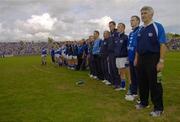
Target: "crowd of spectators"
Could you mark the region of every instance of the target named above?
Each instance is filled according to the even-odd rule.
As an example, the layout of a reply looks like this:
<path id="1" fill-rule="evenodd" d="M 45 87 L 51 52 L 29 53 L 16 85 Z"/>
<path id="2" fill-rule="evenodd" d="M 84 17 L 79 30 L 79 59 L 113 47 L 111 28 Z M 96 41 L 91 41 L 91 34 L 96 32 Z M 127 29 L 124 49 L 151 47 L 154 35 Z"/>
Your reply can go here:
<path id="1" fill-rule="evenodd" d="M 168 50 L 173 51 L 171 50 L 176 51 L 180 51 L 180 38 L 178 39 L 179 38 L 175 39 L 171 39 L 167 42 L 166 47 L 167 45 Z"/>
<path id="2" fill-rule="evenodd" d="M 47 42 L 25 42 L 22 41 L 18 42 L 0 42 L 0 55 L 3 56 L 11 55 L 15 56 L 19 55 L 17 56 L 22 55 L 36 55 L 41 53 L 41 49 L 44 47 L 47 47 L 48 43 L 47 45 Z"/>
<path id="3" fill-rule="evenodd" d="M 43 47 L 47 48 L 48 47 L 48 43 L 46 42 L 28 42 L 20 41 L 18 42 L 0 42 L 0 53 L 1 57 L 3 56 L 10 55 L 17 56 L 22 55 L 20 56 L 25 55 L 37 55 L 41 54 L 41 51 Z M 180 51 L 180 39 L 170 39 L 166 44 L 166 45 L 168 49 L 168 50 L 173 51 Z"/>

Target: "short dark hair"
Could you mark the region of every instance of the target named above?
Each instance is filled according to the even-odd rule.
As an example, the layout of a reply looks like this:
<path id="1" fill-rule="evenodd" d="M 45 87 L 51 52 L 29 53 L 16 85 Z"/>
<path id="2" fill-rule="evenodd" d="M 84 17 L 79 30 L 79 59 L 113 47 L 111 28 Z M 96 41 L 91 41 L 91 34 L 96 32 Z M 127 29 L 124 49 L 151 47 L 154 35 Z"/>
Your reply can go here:
<path id="1" fill-rule="evenodd" d="M 105 30 L 104 33 L 107 32 L 109 34 L 111 33 L 107 30 Z"/>
<path id="2" fill-rule="evenodd" d="M 100 34 L 98 30 L 93 31 L 99 35 Z"/>
<path id="3" fill-rule="evenodd" d="M 134 15 L 130 18 L 135 17 L 139 22 L 140 25 L 140 17 L 136 16 L 138 15 Z"/>
<path id="4" fill-rule="evenodd" d="M 115 25 L 117 24 L 113 21 L 110 21 L 109 24 L 113 23 L 111 24 Z"/>
<path id="5" fill-rule="evenodd" d="M 121 24 L 124 28 L 125 30 L 125 26 L 126 27 L 124 23 L 119 23 L 117 24 Z"/>

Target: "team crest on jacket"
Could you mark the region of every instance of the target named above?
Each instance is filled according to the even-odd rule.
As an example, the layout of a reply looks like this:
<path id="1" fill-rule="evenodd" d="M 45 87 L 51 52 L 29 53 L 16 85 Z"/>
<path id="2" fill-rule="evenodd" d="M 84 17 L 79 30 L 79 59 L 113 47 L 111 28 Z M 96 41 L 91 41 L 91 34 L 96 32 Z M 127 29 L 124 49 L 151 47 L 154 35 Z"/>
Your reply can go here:
<path id="1" fill-rule="evenodd" d="M 151 37 L 153 36 L 153 33 L 148 33 L 148 36 Z"/>
<path id="2" fill-rule="evenodd" d="M 120 40 L 120 43 L 123 43 L 123 40 Z"/>

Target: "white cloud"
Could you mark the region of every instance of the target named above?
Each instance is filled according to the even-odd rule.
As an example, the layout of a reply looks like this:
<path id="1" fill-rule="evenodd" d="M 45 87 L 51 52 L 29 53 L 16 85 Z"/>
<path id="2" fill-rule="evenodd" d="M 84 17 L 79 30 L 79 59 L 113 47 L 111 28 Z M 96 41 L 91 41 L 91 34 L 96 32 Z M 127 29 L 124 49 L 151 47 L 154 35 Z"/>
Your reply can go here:
<path id="1" fill-rule="evenodd" d="M 36 33 L 43 32 L 52 31 L 53 29 L 54 24 L 57 22 L 57 18 L 53 18 L 47 13 L 45 13 L 41 15 L 32 15 L 31 18 L 28 19 L 24 21 L 20 20 L 16 21 L 16 24 L 17 28 L 21 29 L 22 30 L 26 31 L 30 33 Z"/>
<path id="2" fill-rule="evenodd" d="M 36 33 L 34 36 L 39 39 L 43 39 L 43 40 L 48 38 L 50 35 L 51 37 L 50 33 L 46 32 L 38 32 L 40 33 Z"/>
<path id="3" fill-rule="evenodd" d="M 32 15 L 32 17 L 31 18 L 27 20 L 26 26 L 32 26 L 33 29 L 34 27 L 35 31 L 37 29 L 38 31 L 38 28 L 43 28 L 48 30 L 52 30 L 54 23 L 58 21 L 57 20 L 56 18 L 51 18 L 49 14 L 48 13 L 44 13 L 44 14 L 40 16 L 36 15 Z"/>
<path id="4" fill-rule="evenodd" d="M 3 31 L 2 24 L 1 22 L 0 25 L 0 33 Z"/>
<path id="5" fill-rule="evenodd" d="M 108 16 L 105 16 L 99 19 L 92 19 L 88 21 L 91 23 L 93 23 L 98 24 L 98 25 L 101 31 L 102 30 L 107 30 L 108 28 L 108 23 L 113 20 Z"/>
<path id="6" fill-rule="evenodd" d="M 50 36 L 54 36 L 49 33 L 55 28 L 54 26 L 57 22 L 58 21 L 57 18 L 53 18 L 47 13 L 45 13 L 41 15 L 32 15 L 30 19 L 29 17 L 28 19 L 23 21 L 24 20 L 17 20 L 14 24 L 14 28 L 3 28 L 2 23 L 0 23 L 0 34 L 4 36 L 2 36 L 0 37 L 1 41 L 4 40 L 10 41 L 17 40 L 48 40 L 46 39 Z"/>
<path id="7" fill-rule="evenodd" d="M 9 0 L 7 1 L 1 1 L 0 7 L 0 11 L 4 11 L 0 15 L 0 40 L 8 41 L 11 40 L 20 40 L 24 39 L 29 40 L 47 40 L 47 37 L 50 36 L 55 39 L 60 40 L 78 39 L 85 38 L 92 34 L 94 30 L 99 30 L 101 34 L 104 30 L 108 29 L 108 22 L 112 20 L 118 23 L 122 22 L 126 24 L 126 32 L 128 33 L 131 29 L 129 20 L 132 15 L 140 15 L 139 11 L 142 6 L 147 5 L 151 6 L 155 9 L 154 20 L 159 22 L 163 24 L 165 28 L 166 32 L 171 32 L 180 33 L 180 25 L 178 20 L 180 20 L 180 16 L 178 16 L 178 12 L 177 8 L 179 7 L 180 0 L 145 0 L 113 0 L 109 1 L 105 0 L 43 0 L 43 3 L 36 0 Z"/>

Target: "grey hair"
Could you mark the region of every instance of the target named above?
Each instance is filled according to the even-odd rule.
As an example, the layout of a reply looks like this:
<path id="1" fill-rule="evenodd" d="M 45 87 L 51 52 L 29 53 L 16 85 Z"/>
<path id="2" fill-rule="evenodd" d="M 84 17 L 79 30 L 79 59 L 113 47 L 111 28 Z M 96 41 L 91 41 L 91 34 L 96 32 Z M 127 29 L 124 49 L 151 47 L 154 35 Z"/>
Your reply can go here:
<path id="1" fill-rule="evenodd" d="M 149 11 L 153 16 L 154 12 L 154 11 L 152 7 L 148 6 L 143 6 L 145 7 L 142 7 L 140 11 Z"/>

